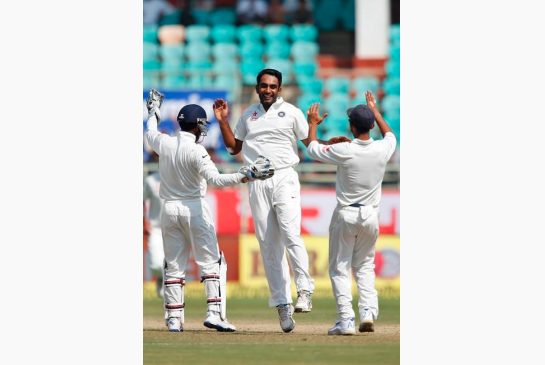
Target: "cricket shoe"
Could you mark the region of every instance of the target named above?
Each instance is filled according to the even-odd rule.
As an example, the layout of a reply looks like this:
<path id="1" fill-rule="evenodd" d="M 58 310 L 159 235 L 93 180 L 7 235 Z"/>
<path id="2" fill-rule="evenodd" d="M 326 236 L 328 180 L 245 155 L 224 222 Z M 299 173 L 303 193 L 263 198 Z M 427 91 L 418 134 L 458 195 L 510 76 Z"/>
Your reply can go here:
<path id="1" fill-rule="evenodd" d="M 306 313 L 311 312 L 312 307 L 311 294 L 310 292 L 305 290 L 301 290 L 298 294 L 297 302 L 296 303 L 295 308 L 295 312 L 298 313 Z"/>
<path id="2" fill-rule="evenodd" d="M 361 321 L 359 327 L 359 332 L 374 332 L 374 320 L 372 312 L 369 310 L 364 310 L 362 314 L 361 315 Z"/>
<path id="3" fill-rule="evenodd" d="M 328 335 L 353 335 L 356 333 L 355 328 L 355 319 L 354 317 L 346 319 L 342 319 L 336 322 L 334 326 L 328 330 Z"/>
<path id="4" fill-rule="evenodd" d="M 177 317 L 168 317 L 166 325 L 167 323 L 168 331 L 171 332 L 183 332 L 183 327 L 181 321 L 181 319 Z"/>
<path id="5" fill-rule="evenodd" d="M 226 320 L 222 320 L 220 316 L 215 312 L 208 311 L 206 318 L 204 322 L 204 326 L 208 328 L 215 329 L 220 332 L 235 332 L 237 328 Z"/>
<path id="6" fill-rule="evenodd" d="M 292 331 L 293 330 L 295 326 L 295 322 L 292 317 L 293 313 L 294 310 L 292 305 L 290 304 L 282 304 L 277 306 L 277 308 L 279 316 L 280 325 L 283 331 L 287 333 Z"/>

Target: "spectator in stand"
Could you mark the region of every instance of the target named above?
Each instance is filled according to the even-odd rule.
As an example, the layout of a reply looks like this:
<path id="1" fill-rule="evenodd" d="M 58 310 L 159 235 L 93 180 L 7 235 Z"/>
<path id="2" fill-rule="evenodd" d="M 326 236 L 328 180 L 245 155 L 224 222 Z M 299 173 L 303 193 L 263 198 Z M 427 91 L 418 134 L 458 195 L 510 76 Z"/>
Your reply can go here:
<path id="1" fill-rule="evenodd" d="M 195 10 L 204 11 L 208 12 L 213 10 L 214 8 L 214 0 L 197 0 L 194 5 Z"/>
<path id="2" fill-rule="evenodd" d="M 284 7 L 281 0 L 271 0 L 269 5 L 268 12 L 267 22 L 271 24 L 284 24 L 285 22 L 285 12 Z"/>
<path id="3" fill-rule="evenodd" d="M 262 0 L 238 0 L 236 10 L 237 17 L 240 24 L 264 23 L 266 19 L 268 9 L 266 1 Z"/>
<path id="4" fill-rule="evenodd" d="M 312 8 L 308 0 L 299 0 L 296 8 L 290 15 L 293 24 L 304 23 L 313 23 Z"/>
<path id="5" fill-rule="evenodd" d="M 165 0 L 143 0 L 143 25 L 157 25 L 163 16 L 171 13 L 177 9 Z"/>

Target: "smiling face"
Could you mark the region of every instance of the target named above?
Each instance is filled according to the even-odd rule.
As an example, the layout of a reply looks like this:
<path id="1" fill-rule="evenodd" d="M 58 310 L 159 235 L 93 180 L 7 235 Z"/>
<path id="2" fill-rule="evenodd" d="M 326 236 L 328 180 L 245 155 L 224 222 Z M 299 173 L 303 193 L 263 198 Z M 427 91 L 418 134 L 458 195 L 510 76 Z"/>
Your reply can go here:
<path id="1" fill-rule="evenodd" d="M 281 89 L 279 85 L 279 80 L 274 76 L 267 74 L 262 74 L 260 81 L 256 86 L 256 91 L 259 97 L 260 101 L 266 111 L 271 105 L 275 102 Z"/>

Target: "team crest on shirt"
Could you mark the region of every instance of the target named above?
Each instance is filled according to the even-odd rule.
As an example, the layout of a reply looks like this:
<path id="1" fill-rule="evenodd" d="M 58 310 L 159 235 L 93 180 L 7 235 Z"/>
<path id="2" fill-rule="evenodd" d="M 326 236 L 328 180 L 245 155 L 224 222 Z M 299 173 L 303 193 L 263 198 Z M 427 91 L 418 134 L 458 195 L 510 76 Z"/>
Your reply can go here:
<path id="1" fill-rule="evenodd" d="M 249 119 L 254 121 L 258 119 L 257 111 L 254 111 Z"/>
<path id="2" fill-rule="evenodd" d="M 280 117 L 284 117 L 285 116 L 285 112 L 284 111 L 280 111 L 279 113 L 278 111 L 278 116 Z"/>

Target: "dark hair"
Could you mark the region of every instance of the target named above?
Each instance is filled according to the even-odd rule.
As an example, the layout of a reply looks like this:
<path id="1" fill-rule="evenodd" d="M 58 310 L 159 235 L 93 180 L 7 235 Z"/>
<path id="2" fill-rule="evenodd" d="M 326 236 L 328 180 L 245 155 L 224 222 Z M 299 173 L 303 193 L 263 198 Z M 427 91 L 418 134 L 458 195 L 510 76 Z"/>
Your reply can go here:
<path id="1" fill-rule="evenodd" d="M 270 75 L 275 77 L 278 79 L 279 83 L 279 87 L 281 86 L 282 82 L 282 74 L 280 71 L 273 69 L 263 69 L 263 70 L 259 72 L 256 78 L 257 84 L 258 85 L 259 85 L 261 78 L 264 74 Z"/>
<path id="2" fill-rule="evenodd" d="M 368 125 L 364 125 L 364 123 L 360 121 L 355 121 L 349 118 L 349 121 L 350 125 L 354 126 L 359 134 L 366 133 L 368 133 L 371 129 Z"/>

